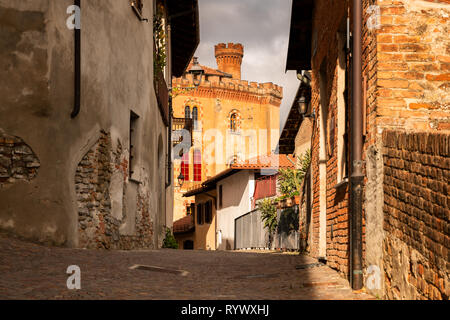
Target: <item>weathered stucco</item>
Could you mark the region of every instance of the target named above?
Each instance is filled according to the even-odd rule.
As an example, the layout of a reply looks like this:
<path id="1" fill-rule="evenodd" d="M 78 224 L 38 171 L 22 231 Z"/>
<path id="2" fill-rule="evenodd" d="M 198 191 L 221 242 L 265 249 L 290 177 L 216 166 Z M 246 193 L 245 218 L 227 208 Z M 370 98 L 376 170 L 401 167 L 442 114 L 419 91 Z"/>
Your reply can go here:
<path id="1" fill-rule="evenodd" d="M 103 131 L 110 134 L 111 150 L 116 150 L 119 144 L 123 147 L 124 162 L 128 162 L 130 110 L 138 115 L 137 138 L 133 181 L 124 176 L 122 187 L 114 174 L 106 181 L 110 188 L 101 189 L 102 201 L 112 201 L 113 217 L 125 225 L 134 212 L 148 212 L 148 218 L 154 229 L 152 241 L 155 245 L 161 242 L 166 210 L 166 197 L 171 195 L 165 189 L 165 159 L 167 147 L 167 129 L 164 125 L 158 109 L 153 84 L 153 45 L 152 24 L 139 21 L 126 1 L 83 1 L 81 17 L 81 113 L 72 120 L 70 114 L 73 108 L 74 58 L 74 31 L 67 28 L 66 21 L 69 16 L 66 11 L 73 1 L 55 1 L 47 0 L 25 1 L 0 0 L 0 68 L 5 71 L 0 78 L 0 127 L 6 134 L 23 139 L 38 157 L 40 166 L 37 176 L 30 180 L 22 180 L 0 190 L 0 228 L 29 239 L 58 245 L 79 246 L 79 230 L 76 173 L 78 166 L 98 141 Z M 121 235 L 133 235 L 133 228 L 122 228 Z M 152 16 L 152 6 L 144 6 L 144 16 Z M 158 151 L 158 138 L 163 143 Z M 140 227 L 136 225 L 134 236 Z"/>

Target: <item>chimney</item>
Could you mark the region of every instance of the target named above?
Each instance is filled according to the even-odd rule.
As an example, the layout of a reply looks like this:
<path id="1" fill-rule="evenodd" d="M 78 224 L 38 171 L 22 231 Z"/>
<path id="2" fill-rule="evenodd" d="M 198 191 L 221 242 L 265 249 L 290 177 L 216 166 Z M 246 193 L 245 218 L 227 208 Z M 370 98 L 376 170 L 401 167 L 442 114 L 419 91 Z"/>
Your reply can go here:
<path id="1" fill-rule="evenodd" d="M 215 46 L 215 55 L 218 67 L 219 70 L 233 75 L 233 79 L 241 80 L 241 69 L 242 59 L 244 54 L 244 50 L 242 44 L 228 43 L 226 46 L 223 42 Z"/>

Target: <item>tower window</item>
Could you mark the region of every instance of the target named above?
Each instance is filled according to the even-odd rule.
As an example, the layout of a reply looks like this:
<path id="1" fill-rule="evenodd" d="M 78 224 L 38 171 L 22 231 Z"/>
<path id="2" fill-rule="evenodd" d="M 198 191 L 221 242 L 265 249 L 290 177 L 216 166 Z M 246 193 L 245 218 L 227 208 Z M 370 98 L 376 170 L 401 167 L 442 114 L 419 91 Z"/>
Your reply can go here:
<path id="1" fill-rule="evenodd" d="M 198 108 L 196 107 L 194 107 L 192 113 L 192 118 L 193 122 L 194 130 L 198 130 Z"/>
<path id="2" fill-rule="evenodd" d="M 189 106 L 186 106 L 185 109 L 185 117 L 186 119 L 190 119 L 191 117 L 191 111 Z"/>
<path id="3" fill-rule="evenodd" d="M 187 152 L 183 154 L 181 164 L 181 172 L 184 177 L 184 178 L 187 182 L 189 179 L 189 152 Z"/>
<path id="4" fill-rule="evenodd" d="M 233 132 L 237 132 L 238 128 L 237 123 L 237 114 L 235 113 L 233 113 L 230 118 L 230 130 Z"/>

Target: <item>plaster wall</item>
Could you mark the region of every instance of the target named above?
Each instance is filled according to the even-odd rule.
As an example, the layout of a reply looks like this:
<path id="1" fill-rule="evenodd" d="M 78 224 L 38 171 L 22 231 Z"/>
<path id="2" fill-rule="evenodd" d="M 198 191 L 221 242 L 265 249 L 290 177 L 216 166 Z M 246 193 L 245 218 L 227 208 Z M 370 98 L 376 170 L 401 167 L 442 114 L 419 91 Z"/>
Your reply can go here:
<path id="1" fill-rule="evenodd" d="M 81 22 L 81 112 L 74 120 L 69 116 L 73 108 L 74 44 L 74 31 L 67 28 L 66 21 L 69 16 L 65 11 L 74 2 L 67 0 L 55 1 L 47 0 L 25 1 L 0 0 L 0 64 L 3 71 L 0 80 L 0 127 L 5 133 L 19 137 L 32 148 L 41 163 L 39 174 L 32 181 L 22 181 L 0 188 L 0 228 L 14 233 L 27 239 L 74 247 L 78 246 L 78 221 L 75 185 L 75 171 L 81 160 L 98 141 L 102 130 L 110 134 L 113 151 L 120 144 L 123 148 L 126 164 L 128 162 L 130 114 L 131 110 L 139 116 L 133 182 L 125 175 L 122 188 L 116 184 L 111 190 L 114 199 L 118 199 L 116 194 L 124 189 L 136 191 L 126 192 L 122 204 L 115 200 L 114 215 L 120 217 L 120 206 L 132 208 L 138 201 L 136 194 L 140 192 L 145 195 L 140 205 L 147 208 L 154 227 L 153 242 L 156 246 L 160 241 L 165 221 L 165 168 L 162 162 L 166 153 L 167 130 L 158 111 L 155 93 L 153 87 L 153 58 L 152 25 L 139 21 L 126 1 L 82 1 Z M 152 6 L 144 6 L 144 16 L 152 16 Z M 158 150 L 158 140 L 163 141 L 162 149 Z M 127 228 L 127 234 L 133 230 Z"/>
<path id="2" fill-rule="evenodd" d="M 222 207 L 217 209 L 217 232 L 221 232 L 222 241 L 218 246 L 219 250 L 234 250 L 235 219 L 240 216 L 248 212 L 251 205 L 249 191 L 249 183 L 253 178 L 253 171 L 243 170 L 223 180 L 216 185 L 218 189 L 222 184 L 223 200 Z"/>

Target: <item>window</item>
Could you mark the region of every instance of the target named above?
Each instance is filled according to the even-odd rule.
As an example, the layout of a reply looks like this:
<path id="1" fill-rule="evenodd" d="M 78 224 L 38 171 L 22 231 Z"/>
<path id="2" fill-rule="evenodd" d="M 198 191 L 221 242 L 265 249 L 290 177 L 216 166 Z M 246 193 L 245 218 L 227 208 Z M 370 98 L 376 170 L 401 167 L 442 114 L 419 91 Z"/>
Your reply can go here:
<path id="1" fill-rule="evenodd" d="M 210 224 L 211 224 L 212 220 L 212 201 L 210 200 L 205 203 L 205 223 Z"/>
<path id="2" fill-rule="evenodd" d="M 187 152 L 183 154 L 181 164 L 181 172 L 184 177 L 185 181 L 188 181 L 189 179 L 189 152 Z"/>
<path id="3" fill-rule="evenodd" d="M 204 222 L 204 208 L 203 204 L 198 204 L 197 207 L 197 223 L 198 225 L 202 225 Z"/>
<path id="4" fill-rule="evenodd" d="M 194 180 L 195 182 L 199 182 L 202 181 L 202 166 L 201 151 L 199 150 L 194 150 Z"/>
<path id="5" fill-rule="evenodd" d="M 130 125 L 129 142 L 130 146 L 129 151 L 129 177 L 131 178 L 134 172 L 133 170 L 135 165 L 135 161 L 137 153 L 137 148 L 136 150 L 137 142 L 137 127 L 139 116 L 135 113 L 132 111 L 130 111 Z"/>
<path id="6" fill-rule="evenodd" d="M 192 113 L 192 117 L 194 130 L 198 130 L 198 108 L 196 107 L 194 107 Z"/>
<path id="7" fill-rule="evenodd" d="M 195 205 L 196 204 L 191 204 L 187 206 L 186 207 L 186 215 L 194 215 Z"/>
<path id="8" fill-rule="evenodd" d="M 233 132 L 237 132 L 238 128 L 237 123 L 237 114 L 235 113 L 233 113 L 230 118 L 230 130 Z"/>
<path id="9" fill-rule="evenodd" d="M 219 208 L 222 208 L 223 202 L 223 187 L 221 184 L 219 187 Z"/>
<path id="10" fill-rule="evenodd" d="M 191 111 L 189 106 L 186 106 L 185 109 L 185 119 L 190 119 L 191 117 Z"/>

